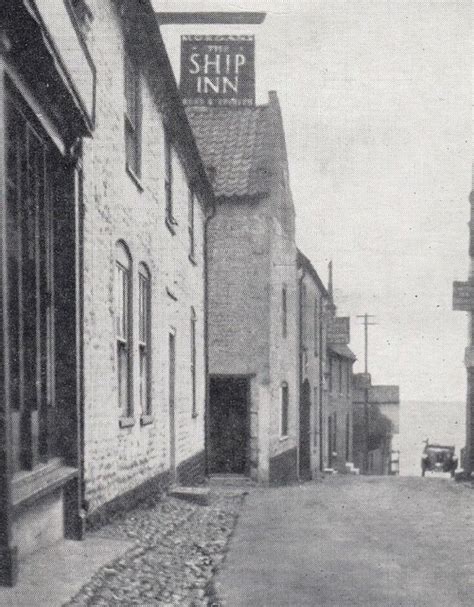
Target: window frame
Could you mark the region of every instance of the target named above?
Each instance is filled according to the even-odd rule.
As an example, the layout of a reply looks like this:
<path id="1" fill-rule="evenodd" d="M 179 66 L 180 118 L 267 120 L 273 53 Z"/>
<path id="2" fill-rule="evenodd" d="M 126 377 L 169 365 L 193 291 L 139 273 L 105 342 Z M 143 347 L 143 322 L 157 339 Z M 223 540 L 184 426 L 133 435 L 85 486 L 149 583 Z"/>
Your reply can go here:
<path id="1" fill-rule="evenodd" d="M 141 424 L 144 425 L 151 422 L 153 413 L 151 391 L 151 365 L 152 349 L 151 338 L 152 334 L 151 327 L 151 316 L 152 312 L 151 303 L 151 274 L 147 266 L 143 262 L 139 264 L 138 279 L 138 344 L 139 370 L 140 396 Z M 145 360 L 145 371 L 146 375 L 144 387 L 143 383 L 143 372 L 142 363 L 143 357 Z M 145 391 L 145 396 L 143 399 L 143 391 Z"/>
<path id="2" fill-rule="evenodd" d="M 289 435 L 289 386 L 287 381 L 283 381 L 280 386 L 280 435 L 281 439 L 286 439 Z"/>
<path id="3" fill-rule="evenodd" d="M 124 53 L 124 130 L 126 170 L 138 186 L 141 187 L 140 182 L 142 175 L 142 112 L 143 114 L 142 99 L 141 72 L 139 66 L 133 57 L 129 49 L 125 48 Z M 134 151 L 134 158 L 130 159 L 129 137 Z M 133 106 L 133 113 L 129 110 Z M 134 162 L 132 166 L 132 159 Z"/>
<path id="4" fill-rule="evenodd" d="M 114 268 L 115 282 L 115 329 L 117 372 L 118 402 L 120 414 L 120 426 L 125 427 L 134 424 L 133 391 L 133 344 L 132 340 L 133 330 L 132 269 L 133 271 L 132 258 L 128 248 L 124 241 L 117 241 L 116 246 L 116 252 Z M 126 374 L 126 382 L 125 411 L 123 405 L 121 366 L 121 351 L 125 352 L 127 365 Z"/>

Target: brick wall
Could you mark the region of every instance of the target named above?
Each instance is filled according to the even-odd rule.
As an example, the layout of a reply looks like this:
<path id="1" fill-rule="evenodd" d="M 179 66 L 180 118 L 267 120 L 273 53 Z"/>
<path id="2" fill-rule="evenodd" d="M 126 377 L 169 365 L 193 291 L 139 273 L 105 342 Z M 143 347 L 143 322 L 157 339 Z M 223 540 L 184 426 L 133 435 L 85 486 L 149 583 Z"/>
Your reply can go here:
<path id="1" fill-rule="evenodd" d="M 188 210 L 188 192 L 183 166 L 185 159 L 174 158 L 174 214 L 177 224 L 174 236 L 165 225 L 164 158 L 162 114 L 150 88 L 147 74 L 142 74 L 143 97 L 142 160 L 141 188 L 125 171 L 123 69 L 123 39 L 120 20 L 111 1 L 90 0 L 89 4 L 94 18 L 89 44 L 97 70 L 97 124 L 93 139 L 86 142 L 84 153 L 84 287 L 85 473 L 86 495 L 92 511 L 106 502 L 167 471 L 169 467 L 168 336 L 171 326 L 176 330 L 176 465 L 201 453 L 204 447 L 204 394 L 203 215 L 200 205 L 196 204 L 196 266 L 189 261 Z M 114 295 L 115 245 L 120 238 L 126 243 L 132 258 L 133 308 L 133 337 L 132 344 L 134 424 L 128 428 L 119 427 Z M 141 427 L 138 395 L 137 317 L 138 295 L 137 269 L 140 262 L 146 263 L 151 275 L 152 360 L 151 387 L 153 423 Z M 191 403 L 190 306 L 195 308 L 197 319 L 197 417 L 192 417 Z"/>
<path id="2" fill-rule="evenodd" d="M 268 353 L 270 266 L 270 247 L 269 220 L 267 216 L 267 200 L 259 203 L 236 204 L 225 203 L 218 206 L 216 215 L 209 223 L 209 316 L 210 374 L 237 374 L 260 373 L 263 381 L 268 381 Z"/>

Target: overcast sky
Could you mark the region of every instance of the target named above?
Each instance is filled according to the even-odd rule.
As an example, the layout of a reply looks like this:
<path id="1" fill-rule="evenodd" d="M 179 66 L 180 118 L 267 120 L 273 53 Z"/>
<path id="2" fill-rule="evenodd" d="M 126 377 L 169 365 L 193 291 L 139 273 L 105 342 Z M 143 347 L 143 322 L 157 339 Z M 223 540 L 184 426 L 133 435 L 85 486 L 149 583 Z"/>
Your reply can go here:
<path id="1" fill-rule="evenodd" d="M 235 2 L 212 0 L 161 0 L 154 2 L 158 10 L 261 10 L 269 13 L 261 26 L 163 26 L 162 32 L 178 77 L 180 33 L 252 33 L 256 34 L 257 74 L 257 102 L 266 103 L 268 90 L 277 90 L 282 107 L 289 156 L 291 185 L 297 213 L 297 243 L 327 282 L 327 261 L 333 259 L 338 313 L 351 316 L 352 347 L 359 359 L 354 370 L 363 371 L 363 331 L 355 316 L 367 312 L 375 315 L 378 325 L 370 328 L 369 369 L 375 383 L 399 383 L 403 400 L 465 400 L 464 350 L 466 343 L 466 314 L 452 311 L 452 281 L 467 279 L 469 199 L 471 184 L 471 0 L 242 0 Z"/>

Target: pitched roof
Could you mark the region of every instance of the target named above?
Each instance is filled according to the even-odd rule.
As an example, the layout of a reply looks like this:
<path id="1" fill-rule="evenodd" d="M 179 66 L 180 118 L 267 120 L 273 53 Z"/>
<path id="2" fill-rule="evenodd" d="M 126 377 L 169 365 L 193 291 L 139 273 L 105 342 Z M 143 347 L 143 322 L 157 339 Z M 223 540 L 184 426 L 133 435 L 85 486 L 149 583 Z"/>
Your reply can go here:
<path id="1" fill-rule="evenodd" d="M 298 266 L 304 268 L 311 276 L 317 285 L 323 296 L 327 298 L 330 296 L 327 290 L 317 272 L 309 258 L 304 255 L 300 249 L 297 249 L 297 260 Z"/>
<path id="2" fill-rule="evenodd" d="M 328 344 L 328 349 L 333 353 L 343 358 L 349 359 L 356 362 L 357 358 L 356 356 L 352 351 L 347 345 L 339 344 Z"/>
<path id="3" fill-rule="evenodd" d="M 194 133 L 204 163 L 213 183 L 216 198 L 260 197 L 269 193 L 272 160 L 271 129 L 271 119 L 268 105 L 251 108 L 225 108 L 187 107 L 187 114 Z"/>

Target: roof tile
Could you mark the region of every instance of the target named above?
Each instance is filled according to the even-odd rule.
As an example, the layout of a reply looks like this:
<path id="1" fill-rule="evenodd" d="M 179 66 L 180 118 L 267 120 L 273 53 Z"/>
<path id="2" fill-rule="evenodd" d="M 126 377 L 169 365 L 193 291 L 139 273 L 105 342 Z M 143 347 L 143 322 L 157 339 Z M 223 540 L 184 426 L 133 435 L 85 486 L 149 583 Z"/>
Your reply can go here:
<path id="1" fill-rule="evenodd" d="M 214 177 L 213 182 L 216 198 L 255 197 L 267 194 L 270 188 L 271 162 L 271 145 L 269 139 L 270 134 L 268 106 L 260 106 L 253 108 L 187 108 L 187 115 L 194 132 L 203 161 L 208 170 Z"/>

